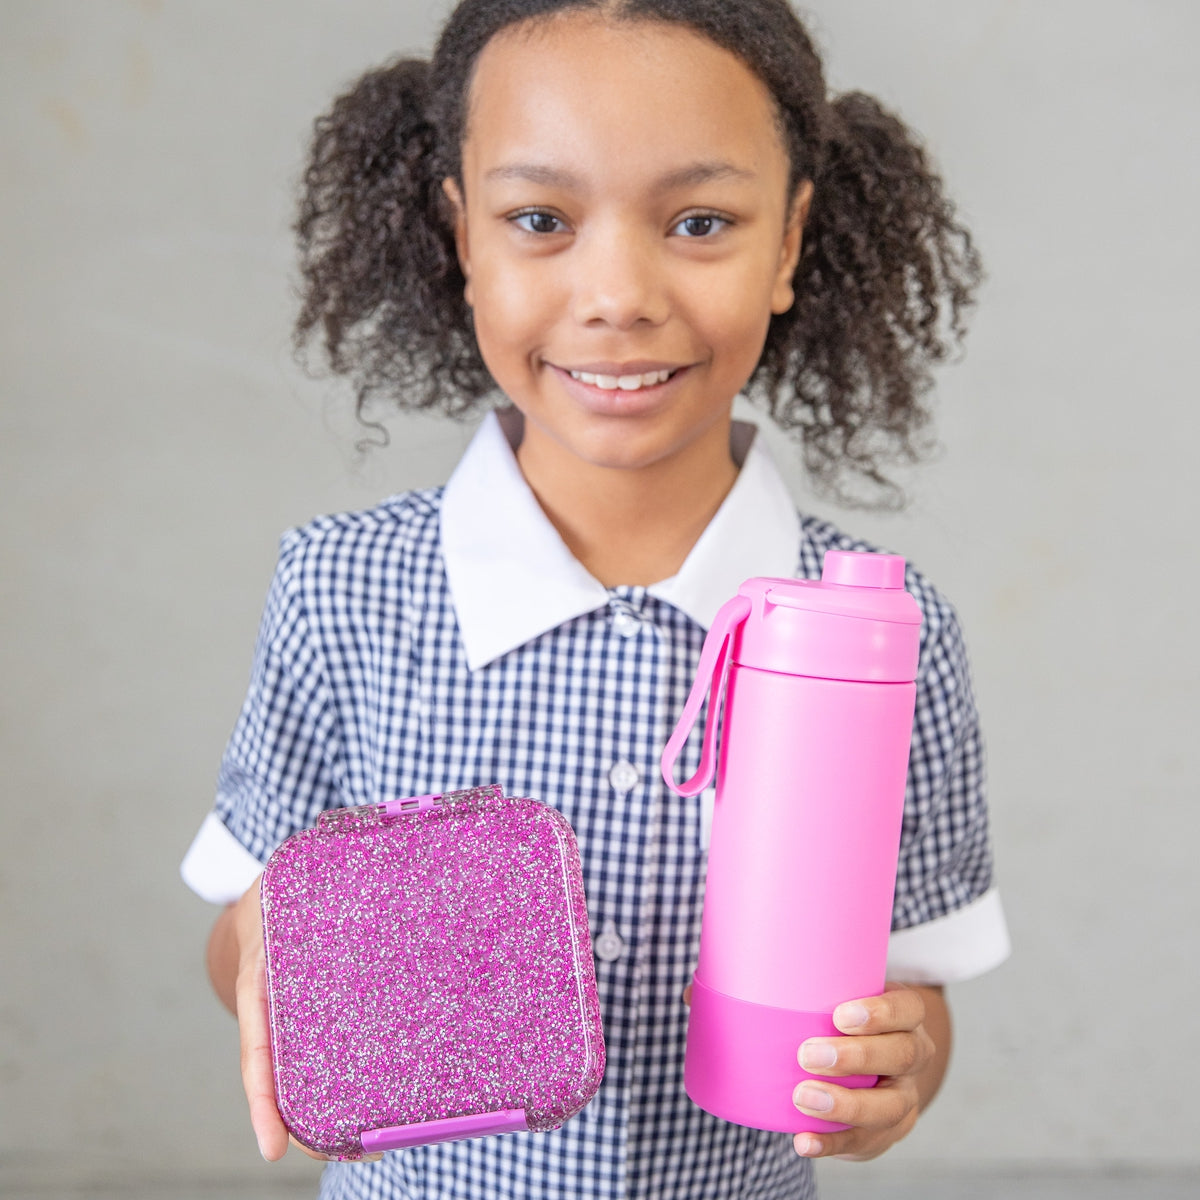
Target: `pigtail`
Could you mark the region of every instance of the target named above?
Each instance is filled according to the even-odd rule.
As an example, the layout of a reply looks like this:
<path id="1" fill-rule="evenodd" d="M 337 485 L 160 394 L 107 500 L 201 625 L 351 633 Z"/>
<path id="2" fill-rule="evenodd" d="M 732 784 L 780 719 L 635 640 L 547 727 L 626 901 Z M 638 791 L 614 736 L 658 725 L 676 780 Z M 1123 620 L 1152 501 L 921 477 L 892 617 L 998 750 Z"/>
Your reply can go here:
<path id="1" fill-rule="evenodd" d="M 402 394 L 406 408 L 440 408 L 459 416 L 491 382 L 471 337 L 470 314 L 462 295 L 464 283 L 456 257 L 449 207 L 440 187 L 443 179 L 436 128 L 429 115 L 430 63 L 416 59 L 403 59 L 364 76 L 317 121 L 296 224 L 300 255 L 302 307 L 295 326 L 295 342 L 300 355 L 317 339 L 331 370 L 353 380 L 361 420 L 375 396 Z"/>
<path id="2" fill-rule="evenodd" d="M 947 358 L 965 334 L 964 317 L 982 273 L 969 232 L 960 224 L 924 151 L 901 122 L 870 96 L 849 92 L 826 109 L 824 151 L 815 170 L 813 201 L 795 281 L 796 304 L 774 323 L 761 367 L 763 380 L 775 380 L 770 410 L 783 427 L 797 430 L 808 470 L 843 502 L 899 508 L 904 496 L 880 469 L 883 463 L 917 461 L 928 449 L 929 412 L 923 400 L 932 383 L 931 367 Z"/>

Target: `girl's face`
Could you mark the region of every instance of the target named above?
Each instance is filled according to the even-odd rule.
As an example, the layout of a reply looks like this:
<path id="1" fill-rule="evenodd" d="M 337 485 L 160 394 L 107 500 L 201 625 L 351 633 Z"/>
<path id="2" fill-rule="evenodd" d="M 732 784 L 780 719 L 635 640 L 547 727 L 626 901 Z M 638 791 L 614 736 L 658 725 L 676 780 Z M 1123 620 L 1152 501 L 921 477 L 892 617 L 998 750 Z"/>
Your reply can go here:
<path id="1" fill-rule="evenodd" d="M 704 443 L 726 450 L 732 401 L 757 365 L 772 314 L 789 308 L 809 185 L 788 208 L 788 163 L 767 89 L 735 56 L 688 29 L 653 23 L 610 25 L 590 14 L 570 14 L 502 32 L 485 48 L 477 64 L 462 158 L 463 192 L 450 180 L 445 188 L 456 208 L 458 247 L 480 351 L 501 389 L 526 418 L 526 436 L 567 469 L 590 465 L 628 470 L 652 466 Z"/>

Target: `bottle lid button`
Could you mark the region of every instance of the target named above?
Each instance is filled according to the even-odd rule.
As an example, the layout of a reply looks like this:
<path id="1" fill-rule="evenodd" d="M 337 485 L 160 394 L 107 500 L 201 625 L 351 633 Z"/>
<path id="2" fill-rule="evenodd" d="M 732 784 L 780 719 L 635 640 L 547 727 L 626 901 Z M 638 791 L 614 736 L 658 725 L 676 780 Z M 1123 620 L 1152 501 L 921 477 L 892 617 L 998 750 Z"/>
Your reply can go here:
<path id="1" fill-rule="evenodd" d="M 882 589 L 903 589 L 905 581 L 905 561 L 902 556 L 871 553 L 830 550 L 826 552 L 823 562 L 822 583 L 838 585 Z"/>

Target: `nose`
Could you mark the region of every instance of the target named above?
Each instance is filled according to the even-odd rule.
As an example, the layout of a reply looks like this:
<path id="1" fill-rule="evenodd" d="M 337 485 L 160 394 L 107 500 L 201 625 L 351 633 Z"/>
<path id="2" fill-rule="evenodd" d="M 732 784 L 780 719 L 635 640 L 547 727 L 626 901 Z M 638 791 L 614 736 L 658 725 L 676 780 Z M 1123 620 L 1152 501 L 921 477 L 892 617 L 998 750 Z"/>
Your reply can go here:
<path id="1" fill-rule="evenodd" d="M 639 324 L 656 325 L 665 321 L 669 311 L 668 289 L 655 248 L 643 237 L 619 223 L 607 229 L 596 229 L 577 250 L 572 293 L 572 312 L 577 322 L 587 325 L 604 325 L 625 331 Z"/>

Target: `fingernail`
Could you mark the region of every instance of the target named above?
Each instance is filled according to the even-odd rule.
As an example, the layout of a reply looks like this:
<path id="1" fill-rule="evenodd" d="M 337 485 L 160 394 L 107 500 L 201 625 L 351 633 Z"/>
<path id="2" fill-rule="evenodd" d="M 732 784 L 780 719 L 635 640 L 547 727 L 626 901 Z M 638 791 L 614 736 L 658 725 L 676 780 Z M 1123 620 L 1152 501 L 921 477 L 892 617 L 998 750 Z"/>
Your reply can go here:
<path id="1" fill-rule="evenodd" d="M 258 1147 L 261 1155 L 265 1161 L 269 1162 L 271 1161 L 268 1157 L 266 1152 L 260 1139 L 255 1139 L 258 1140 Z"/>
<path id="2" fill-rule="evenodd" d="M 846 1030 L 863 1026 L 868 1022 L 870 1015 L 865 1006 L 855 1003 L 840 1005 L 835 1011 L 834 1016 L 835 1025 L 840 1029 Z"/>
<path id="3" fill-rule="evenodd" d="M 826 1112 L 832 1109 L 834 1102 L 833 1098 L 828 1092 L 802 1083 L 794 1095 L 794 1102 L 797 1107 L 817 1112 Z"/>
<path id="4" fill-rule="evenodd" d="M 807 1042 L 801 1045 L 799 1062 L 805 1070 L 812 1071 L 833 1067 L 837 1061 L 837 1050 L 833 1045 L 826 1043 Z"/>
<path id="5" fill-rule="evenodd" d="M 797 1134 L 795 1141 L 795 1147 L 799 1155 L 808 1157 L 820 1155 L 822 1149 L 822 1144 L 819 1139 L 810 1134 Z"/>

